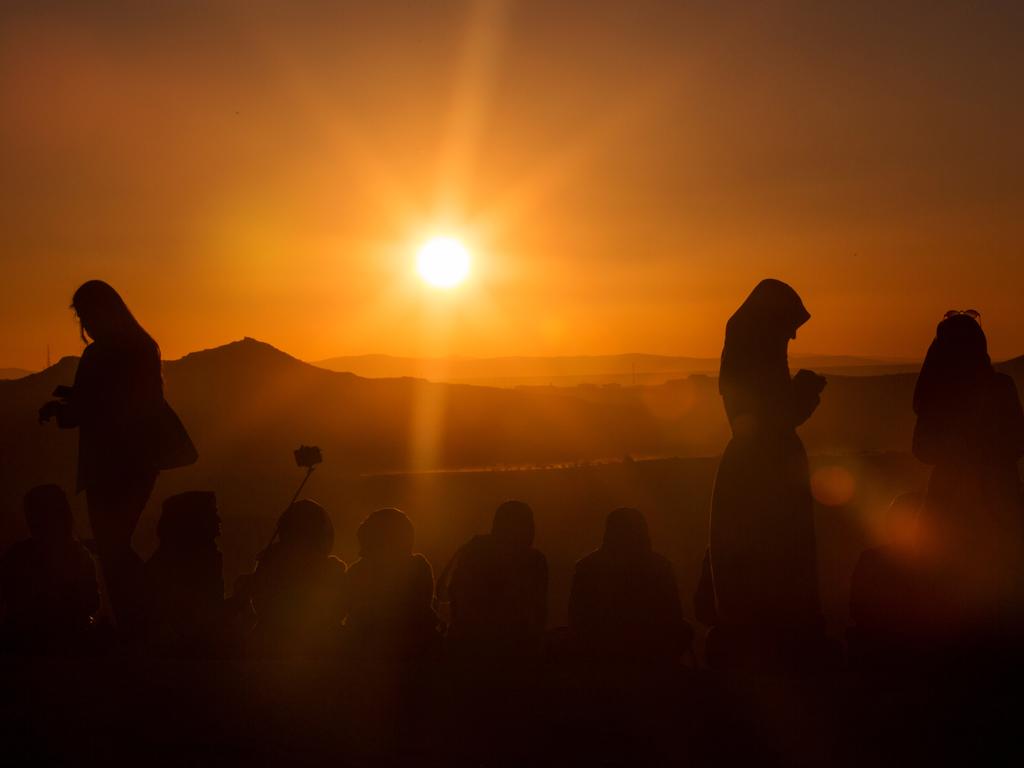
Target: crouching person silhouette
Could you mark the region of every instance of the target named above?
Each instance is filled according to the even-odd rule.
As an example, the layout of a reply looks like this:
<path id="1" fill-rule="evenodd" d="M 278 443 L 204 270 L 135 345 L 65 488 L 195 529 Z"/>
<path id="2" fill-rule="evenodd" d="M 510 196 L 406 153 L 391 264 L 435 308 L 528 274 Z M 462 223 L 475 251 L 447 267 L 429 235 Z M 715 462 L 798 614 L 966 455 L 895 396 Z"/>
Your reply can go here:
<path id="1" fill-rule="evenodd" d="M 671 563 L 652 549 L 647 523 L 641 512 L 630 508 L 619 508 L 608 514 L 602 546 L 576 563 L 569 603 L 569 625 L 571 641 L 585 663 L 624 666 L 660 666 L 677 661 L 690 650 L 693 636 L 692 629 L 683 617 L 681 603 Z"/>
<path id="2" fill-rule="evenodd" d="M 893 499 L 886 513 L 883 542 L 863 551 L 852 574 L 849 609 L 852 625 L 847 632 L 848 653 L 851 663 L 889 670 L 920 661 L 927 652 L 933 622 L 934 600 L 928 587 L 929 561 L 926 542 L 921 541 L 919 518 L 924 496 L 919 493 L 904 493 Z"/>
<path id="3" fill-rule="evenodd" d="M 24 498 L 24 512 L 31 537 L 15 544 L 0 560 L 0 602 L 3 606 L 2 644 L 5 649 L 14 652 L 75 655 L 89 651 L 92 646 L 92 621 L 99 607 L 99 595 L 95 567 L 89 553 L 74 535 L 72 514 L 64 491 L 56 485 L 44 485 L 31 489 Z"/>
<path id="4" fill-rule="evenodd" d="M 547 613 L 548 566 L 544 555 L 533 547 L 534 529 L 533 511 L 525 502 L 508 501 L 497 507 L 490 534 L 475 536 L 457 552 L 438 583 L 438 600 L 449 602 L 451 617 L 447 633 L 448 648 L 458 656 L 485 659 L 535 658 L 541 653 Z"/>
<path id="5" fill-rule="evenodd" d="M 220 651 L 226 641 L 222 557 L 216 541 L 221 528 L 215 493 L 208 491 L 190 491 L 169 497 L 164 501 L 157 531 L 159 547 L 144 567 L 147 595 L 147 637 L 150 647 L 157 653 L 176 656 L 210 656 Z"/>
<path id="6" fill-rule="evenodd" d="M 414 662 L 434 648 L 437 640 L 437 618 L 432 607 L 434 588 L 432 568 L 424 556 L 414 552 L 414 527 L 404 512 L 393 508 L 384 508 L 369 515 L 360 526 L 357 533 L 361 556 L 351 567 L 347 575 L 346 604 L 348 635 L 356 656 L 388 662 Z"/>
<path id="7" fill-rule="evenodd" d="M 340 640 L 346 564 L 331 554 L 334 543 L 334 528 L 325 509 L 312 500 L 303 499 L 293 503 L 280 517 L 273 542 L 259 555 L 255 573 L 237 580 L 235 599 L 250 604 L 256 614 L 252 637 L 253 649 L 257 655 L 274 657 L 321 656 L 334 653 Z"/>

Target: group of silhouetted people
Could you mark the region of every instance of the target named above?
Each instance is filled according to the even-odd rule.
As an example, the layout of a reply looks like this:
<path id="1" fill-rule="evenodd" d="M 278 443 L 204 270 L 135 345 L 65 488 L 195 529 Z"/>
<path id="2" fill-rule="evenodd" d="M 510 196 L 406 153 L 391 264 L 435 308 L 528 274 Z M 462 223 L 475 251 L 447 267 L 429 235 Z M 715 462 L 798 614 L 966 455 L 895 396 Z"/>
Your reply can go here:
<path id="1" fill-rule="evenodd" d="M 216 496 L 203 490 L 166 498 L 157 530 L 160 545 L 146 564 L 132 551 L 131 538 L 159 471 L 194 462 L 195 447 L 163 396 L 159 349 L 111 286 L 93 280 L 76 291 L 73 302 L 87 344 L 73 384 L 40 410 L 40 419 L 79 430 L 78 490 L 84 492 L 106 593 L 123 642 L 155 652 L 185 656 L 245 653 L 270 657 L 332 654 L 342 647 L 355 656 L 415 663 L 442 649 L 454 657 L 501 665 L 563 653 L 598 667 L 676 663 L 692 654 L 693 639 L 670 562 L 653 550 L 644 515 L 634 509 L 616 509 L 608 516 L 602 545 L 577 563 L 571 587 L 568 627 L 553 637 L 547 628 L 548 565 L 534 545 L 534 514 L 525 502 L 509 501 L 497 508 L 491 532 L 474 536 L 456 552 L 436 581 L 430 563 L 415 551 L 413 522 L 400 510 L 388 508 L 369 514 L 357 531 L 360 558 L 349 566 L 332 556 L 335 532 L 326 510 L 308 498 L 296 501 L 280 516 L 272 541 L 225 600 Z M 888 541 L 863 553 L 852 579 L 849 654 L 859 660 L 906 658 L 925 648 L 1005 642 L 1024 637 L 1024 510 L 1016 461 L 1024 454 L 1024 418 L 1014 382 L 992 367 L 977 312 L 950 312 L 939 324 L 914 391 L 914 455 L 934 467 L 926 495 L 903 494 L 892 504 Z M 840 659 L 839 645 L 827 637 L 819 596 L 814 514 L 807 455 L 796 429 L 815 413 L 826 379 L 807 370 L 789 374 L 788 343 L 810 316 L 796 292 L 783 282 L 766 279 L 757 286 L 727 324 L 718 385 L 732 432 L 716 477 L 710 513 L 710 536 L 693 608 L 707 632 L 705 655 L 716 668 L 785 671 L 826 667 Z M 31 538 L 14 546 L 0 562 L 4 646 L 9 649 L 62 652 L 87 646 L 100 601 L 93 558 L 75 536 L 65 492 L 53 485 L 31 489 L 23 502 Z"/>
<path id="2" fill-rule="evenodd" d="M 411 663 L 446 649 L 452 658 L 501 664 L 539 659 L 545 650 L 548 578 L 546 557 L 533 547 L 534 511 L 523 501 L 508 501 L 497 507 L 491 533 L 475 536 L 457 551 L 436 585 L 431 564 L 414 550 L 414 527 L 405 512 L 389 507 L 370 514 L 358 528 L 359 558 L 349 566 L 331 554 L 335 530 L 325 509 L 310 499 L 297 500 L 279 517 L 272 543 L 259 555 L 253 573 L 238 578 L 231 596 L 226 599 L 219 546 L 220 523 L 215 493 L 191 490 L 165 499 L 157 529 L 159 547 L 141 567 L 140 613 L 129 637 L 150 653 L 180 658 L 243 655 L 265 658 L 327 656 L 344 652 L 376 662 Z M 671 563 L 652 550 L 645 519 L 638 510 L 622 508 L 609 514 L 602 545 L 578 563 L 572 586 L 568 632 L 559 640 L 562 648 L 590 660 L 611 663 L 671 662 L 689 651 L 692 633 L 685 620 Z M 95 653 L 100 649 L 94 621 L 101 602 L 92 556 L 75 536 L 67 496 L 55 485 L 32 488 L 23 502 L 32 538 L 15 546 L 0 562 L 0 596 L 7 610 L 1 631 L 4 650 L 33 653 Z"/>

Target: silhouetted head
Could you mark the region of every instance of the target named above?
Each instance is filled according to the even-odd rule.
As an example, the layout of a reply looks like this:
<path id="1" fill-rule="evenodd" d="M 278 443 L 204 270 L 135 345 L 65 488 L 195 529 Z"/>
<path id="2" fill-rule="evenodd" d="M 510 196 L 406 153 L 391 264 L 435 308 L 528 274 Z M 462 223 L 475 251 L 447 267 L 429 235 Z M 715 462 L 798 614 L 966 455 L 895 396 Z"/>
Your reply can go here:
<path id="1" fill-rule="evenodd" d="M 335 534 L 333 525 L 325 509 L 317 503 L 309 499 L 302 499 L 293 503 L 281 516 L 278 523 L 277 534 L 281 545 L 289 549 L 299 549 L 315 555 L 328 556 L 333 548 Z"/>
<path id="2" fill-rule="evenodd" d="M 948 407 L 954 405 L 966 395 L 971 388 L 985 379 L 994 372 L 987 350 L 987 341 L 984 332 L 975 316 L 958 312 L 946 317 L 938 324 L 935 338 L 929 348 L 915 388 L 914 399 L 915 412 L 919 413 L 933 407 Z"/>
<path id="3" fill-rule="evenodd" d="M 789 340 L 795 338 L 798 329 L 811 318 L 797 292 L 786 283 L 773 279 L 764 279 L 756 286 L 744 302 L 728 321 L 721 363 L 720 388 L 732 377 L 740 377 L 745 373 L 761 373 L 767 365 L 788 373 L 786 351 Z"/>
<path id="4" fill-rule="evenodd" d="M 157 528 L 157 535 L 162 546 L 185 548 L 212 543 L 220 534 L 221 524 L 215 493 L 211 491 L 189 491 L 168 497 L 163 503 L 161 516 Z"/>
<path id="5" fill-rule="evenodd" d="M 114 288 L 104 281 L 92 280 L 83 284 L 76 290 L 72 299 L 72 306 L 80 323 L 83 341 L 91 340 L 109 342 L 120 342 L 144 339 L 152 340 L 135 318 L 124 301 Z"/>
<path id="6" fill-rule="evenodd" d="M 775 279 L 766 279 L 758 283 L 741 306 L 728 321 L 727 332 L 732 326 L 750 332 L 778 337 L 788 340 L 796 337 L 797 329 L 810 320 L 810 315 L 796 291 L 786 283 Z"/>
<path id="7" fill-rule="evenodd" d="M 617 508 L 607 516 L 602 546 L 603 549 L 618 553 L 631 554 L 649 552 L 652 548 L 646 519 L 639 510 L 632 508 Z"/>
<path id="8" fill-rule="evenodd" d="M 498 542 L 511 548 L 529 548 L 533 543 L 535 532 L 533 512 L 530 506 L 524 502 L 515 500 L 503 502 L 496 510 L 492 525 L 491 535 Z"/>
<path id="9" fill-rule="evenodd" d="M 73 518 L 67 496 L 62 488 L 52 483 L 32 488 L 25 496 L 23 500 L 24 515 L 32 537 L 38 540 L 51 542 L 71 539 L 73 535 Z"/>
<path id="10" fill-rule="evenodd" d="M 358 528 L 357 537 L 360 547 L 360 557 L 366 558 L 403 556 L 412 554 L 414 539 L 414 527 L 406 514 L 395 508 L 384 508 L 371 513 Z"/>

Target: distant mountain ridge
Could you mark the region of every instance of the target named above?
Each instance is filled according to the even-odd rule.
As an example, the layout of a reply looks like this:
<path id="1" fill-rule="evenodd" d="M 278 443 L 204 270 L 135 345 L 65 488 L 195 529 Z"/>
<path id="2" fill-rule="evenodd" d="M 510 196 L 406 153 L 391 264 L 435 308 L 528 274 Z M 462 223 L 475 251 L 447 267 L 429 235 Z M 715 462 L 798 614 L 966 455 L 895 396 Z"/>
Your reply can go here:
<path id="1" fill-rule="evenodd" d="M 23 378 L 31 373 L 31 371 L 18 368 L 0 368 L 0 380 L 7 380 Z"/>
<path id="2" fill-rule="evenodd" d="M 537 465 L 643 456 L 713 456 L 722 449 L 730 436 L 714 377 L 697 374 L 654 385 L 502 388 L 430 382 L 410 377 L 371 379 L 344 372 L 334 372 L 299 360 L 265 343 L 248 338 L 164 362 L 165 391 L 199 447 L 203 472 L 278 471 L 298 442 L 320 444 L 344 472 L 357 473 Z M 909 450 L 913 421 L 911 402 L 916 373 L 900 373 L 881 376 L 830 376 L 820 408 L 800 431 L 811 452 L 855 453 L 863 451 Z M 37 425 L 36 412 L 58 384 L 71 384 L 78 359 L 67 356 L 46 370 L 14 380 L 0 381 L 0 488 L 59 473 L 69 485 L 74 463 L 74 433 Z M 1024 356 L 998 365 L 1024 384 Z"/>
<path id="3" fill-rule="evenodd" d="M 336 371 L 346 371 L 370 378 L 416 377 L 438 382 L 466 383 L 494 386 L 605 384 L 655 384 L 694 374 L 717 374 L 719 358 L 706 358 L 626 353 L 615 355 L 574 356 L 512 356 L 489 358 L 413 358 L 377 354 L 337 357 L 315 362 L 317 366 Z M 790 358 L 794 369 L 804 367 L 824 373 L 840 373 L 846 375 L 876 375 L 917 371 L 918 362 L 840 355 L 803 355 Z"/>

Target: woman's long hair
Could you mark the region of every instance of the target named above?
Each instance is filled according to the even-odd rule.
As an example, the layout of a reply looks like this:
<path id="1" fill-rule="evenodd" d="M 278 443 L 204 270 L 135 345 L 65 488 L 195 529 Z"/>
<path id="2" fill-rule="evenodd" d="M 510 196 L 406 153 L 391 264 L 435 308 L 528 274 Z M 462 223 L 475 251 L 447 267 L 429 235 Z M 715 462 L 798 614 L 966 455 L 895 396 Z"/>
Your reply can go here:
<path id="1" fill-rule="evenodd" d="M 102 280 L 90 280 L 80 286 L 74 293 L 71 304 L 80 322 L 80 334 L 83 342 L 89 343 L 89 335 L 94 341 L 98 339 L 93 334 L 102 337 L 102 340 L 120 342 L 145 341 L 152 344 L 159 349 L 155 341 L 136 319 L 122 298 L 112 286 Z M 92 333 L 87 332 L 85 318 L 88 318 Z"/>
<path id="2" fill-rule="evenodd" d="M 798 294 L 790 285 L 775 279 L 765 279 L 760 282 L 729 320 L 726 327 L 726 336 L 721 361 L 719 384 L 719 392 L 724 395 L 730 386 L 744 382 L 752 376 L 761 376 L 766 372 L 781 373 L 788 377 L 787 344 L 796 329 L 806 323 L 810 316 Z"/>
<path id="3" fill-rule="evenodd" d="M 938 324 L 935 338 L 929 348 L 915 387 L 913 402 L 914 411 L 918 415 L 962 410 L 967 406 L 976 387 L 992 376 L 994 372 L 987 350 L 987 340 L 981 326 L 974 317 L 966 314 L 958 314 L 944 319 Z"/>

